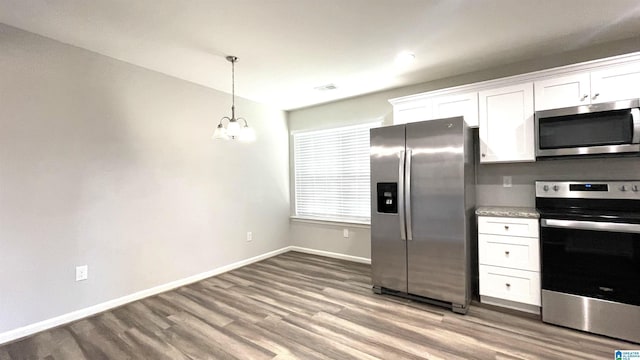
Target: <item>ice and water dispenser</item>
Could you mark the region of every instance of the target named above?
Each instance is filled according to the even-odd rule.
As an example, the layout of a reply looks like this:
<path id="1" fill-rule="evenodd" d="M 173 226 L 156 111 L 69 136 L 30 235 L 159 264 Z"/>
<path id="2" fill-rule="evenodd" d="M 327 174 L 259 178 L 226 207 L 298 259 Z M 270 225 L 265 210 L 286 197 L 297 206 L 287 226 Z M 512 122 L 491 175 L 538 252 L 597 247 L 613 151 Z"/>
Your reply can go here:
<path id="1" fill-rule="evenodd" d="M 398 183 L 377 183 L 377 209 L 378 213 L 397 213 L 398 211 L 397 197 L 398 189 Z"/>

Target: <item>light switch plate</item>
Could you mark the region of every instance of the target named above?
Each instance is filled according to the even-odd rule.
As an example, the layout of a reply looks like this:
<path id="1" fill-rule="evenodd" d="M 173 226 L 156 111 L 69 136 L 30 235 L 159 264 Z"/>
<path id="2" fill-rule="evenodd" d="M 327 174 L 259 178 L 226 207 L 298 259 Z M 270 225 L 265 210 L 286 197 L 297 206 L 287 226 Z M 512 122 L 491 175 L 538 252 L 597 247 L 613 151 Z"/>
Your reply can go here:
<path id="1" fill-rule="evenodd" d="M 345 238 L 349 238 L 349 229 L 343 229 L 343 237 Z"/>

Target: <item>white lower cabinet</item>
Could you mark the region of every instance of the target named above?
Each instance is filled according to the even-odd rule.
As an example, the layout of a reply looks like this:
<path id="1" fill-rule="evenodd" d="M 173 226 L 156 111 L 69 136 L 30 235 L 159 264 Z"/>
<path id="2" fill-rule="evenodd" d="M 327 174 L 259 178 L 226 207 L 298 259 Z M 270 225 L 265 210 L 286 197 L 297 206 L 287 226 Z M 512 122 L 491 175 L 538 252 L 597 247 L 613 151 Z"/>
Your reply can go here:
<path id="1" fill-rule="evenodd" d="M 528 312 L 539 313 L 541 304 L 540 254 L 539 245 L 538 219 L 478 216 L 478 230 L 479 287 L 481 302 L 515 309 Z"/>
<path id="2" fill-rule="evenodd" d="M 535 271 L 528 271 L 499 267 L 484 265 L 480 265 L 480 295 L 488 296 L 501 299 L 528 304 L 536 306 L 540 306 L 541 289 L 540 286 L 540 273 Z"/>

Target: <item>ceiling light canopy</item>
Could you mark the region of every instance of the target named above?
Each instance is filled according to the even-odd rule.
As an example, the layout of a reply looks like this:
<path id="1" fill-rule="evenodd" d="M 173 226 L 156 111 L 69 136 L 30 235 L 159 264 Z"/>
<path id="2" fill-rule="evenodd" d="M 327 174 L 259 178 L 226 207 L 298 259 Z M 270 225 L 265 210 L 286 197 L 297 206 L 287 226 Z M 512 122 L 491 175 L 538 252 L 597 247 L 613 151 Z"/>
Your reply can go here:
<path id="1" fill-rule="evenodd" d="M 337 86 L 334 84 L 332 83 L 324 85 L 315 87 L 314 86 L 314 90 L 320 91 L 324 91 L 333 90 L 337 89 Z"/>
<path id="2" fill-rule="evenodd" d="M 213 139 L 228 140 L 239 140 L 245 142 L 250 142 L 255 140 L 256 136 L 254 130 L 248 126 L 246 119 L 242 118 L 235 118 L 235 64 L 238 60 L 238 58 L 234 56 L 227 56 L 226 58 L 232 65 L 232 98 L 231 117 L 226 116 L 220 119 L 219 123 L 212 137 Z M 224 120 L 227 120 L 225 127 Z M 245 125 L 241 125 L 241 120 Z"/>
<path id="3" fill-rule="evenodd" d="M 415 61 L 415 55 L 413 52 L 407 51 L 403 51 L 396 56 L 395 63 L 400 66 L 407 66 L 411 64 Z"/>

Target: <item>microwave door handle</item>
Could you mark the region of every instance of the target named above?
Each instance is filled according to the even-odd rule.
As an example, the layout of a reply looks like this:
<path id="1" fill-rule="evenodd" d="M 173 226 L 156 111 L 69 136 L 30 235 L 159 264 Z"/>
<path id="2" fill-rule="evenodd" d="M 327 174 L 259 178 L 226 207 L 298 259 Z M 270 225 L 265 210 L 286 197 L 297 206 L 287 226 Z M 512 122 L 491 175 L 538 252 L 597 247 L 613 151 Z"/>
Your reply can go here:
<path id="1" fill-rule="evenodd" d="M 633 131 L 632 144 L 636 144 L 640 143 L 640 108 L 632 108 L 631 111 L 631 115 L 633 123 Z"/>
<path id="2" fill-rule="evenodd" d="M 407 240 L 413 240 L 412 231 L 412 222 L 411 199 L 411 172 L 412 154 L 412 150 L 407 150 L 406 153 L 405 176 L 405 209 L 406 215 L 406 230 Z"/>
<path id="3" fill-rule="evenodd" d="M 640 233 L 640 224 L 616 223 L 606 222 L 584 221 L 563 220 L 553 219 L 541 219 L 541 227 L 556 228 L 578 229 L 581 230 L 602 231 L 607 232 L 634 233 Z"/>
<path id="4" fill-rule="evenodd" d="M 404 176 L 405 172 L 405 151 L 400 151 L 399 157 L 398 182 L 398 194 L 397 194 L 399 222 L 400 226 L 400 237 L 402 241 L 406 241 L 407 237 L 406 235 L 405 216 L 405 206 L 404 202 L 405 194 L 405 180 Z"/>

